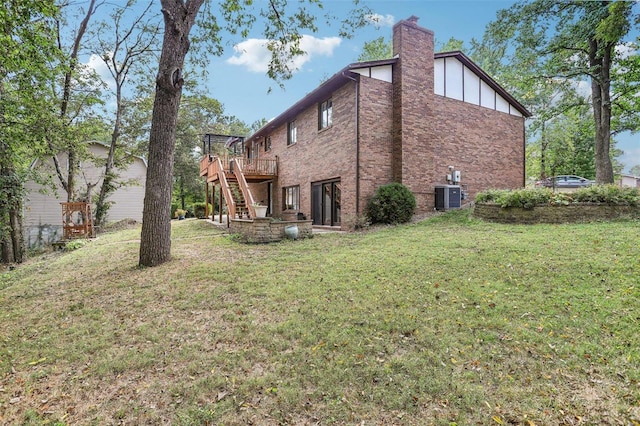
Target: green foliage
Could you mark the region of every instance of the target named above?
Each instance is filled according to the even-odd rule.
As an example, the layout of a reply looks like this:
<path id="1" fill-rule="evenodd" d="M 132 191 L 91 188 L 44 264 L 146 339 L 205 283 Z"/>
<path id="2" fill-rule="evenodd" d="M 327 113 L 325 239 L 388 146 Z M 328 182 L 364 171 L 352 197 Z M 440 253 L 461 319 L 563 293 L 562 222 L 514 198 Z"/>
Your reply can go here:
<path id="1" fill-rule="evenodd" d="M 516 190 L 512 191 L 508 190 L 498 190 L 492 189 L 478 193 L 475 201 L 479 203 L 493 203 L 501 205 L 502 208 L 516 207 L 530 209 L 538 205 L 553 204 L 562 204 L 566 205 L 574 203 L 602 203 L 614 205 L 638 205 L 640 198 L 640 194 L 637 188 L 621 188 L 615 185 L 596 185 L 579 189 L 574 192 L 554 192 L 548 188 L 524 189 Z"/>
<path id="2" fill-rule="evenodd" d="M 392 58 L 393 54 L 393 48 L 391 40 L 387 41 L 385 40 L 384 36 L 383 36 L 371 41 L 365 42 L 361 53 L 357 59 L 360 63 L 361 62 L 380 60 Z"/>
<path id="3" fill-rule="evenodd" d="M 617 205 L 626 205 L 637 206 L 640 200 L 640 193 L 638 188 L 622 188 L 616 185 L 596 185 L 586 188 L 582 188 L 573 194 L 573 198 L 575 202 L 580 202 L 603 203 Z"/>
<path id="4" fill-rule="evenodd" d="M 67 242 L 64 246 L 64 250 L 67 251 L 73 251 L 81 248 L 85 246 L 88 242 L 88 240 L 84 239 L 78 239 Z"/>
<path id="5" fill-rule="evenodd" d="M 613 167 L 610 135 L 639 128 L 638 112 L 639 104 L 635 101 L 640 64 L 637 55 L 621 55 L 616 53 L 615 46 L 628 45 L 630 52 L 636 51 L 638 45 L 629 39 L 630 24 L 639 18 L 631 2 L 560 2 L 552 0 L 519 1 L 499 12 L 496 20 L 488 25 L 481 44 L 475 44 L 473 58 L 480 58 L 480 66 L 486 65 L 482 60 L 487 52 L 492 59 L 487 70 L 524 103 L 533 114 L 529 135 L 536 139 L 539 146 L 540 175 L 568 173 L 586 176 L 594 173 L 600 183 L 613 181 Z M 576 89 L 586 81 L 592 81 L 591 101 Z M 594 147 L 585 150 L 589 141 Z M 593 108 L 600 113 L 593 115 Z M 603 154 L 594 156 L 594 151 Z M 500 73 L 492 73 L 492 68 Z M 586 114 L 585 105 L 590 111 Z"/>
<path id="6" fill-rule="evenodd" d="M 206 209 L 206 203 L 204 202 L 195 202 L 197 203 L 193 203 L 192 208 L 193 215 L 197 218 L 203 218 L 205 217 Z M 210 213 L 213 212 L 213 207 L 210 203 L 208 206 L 208 210 Z"/>
<path id="7" fill-rule="evenodd" d="M 380 186 L 368 204 L 367 209 L 367 213 L 372 223 L 381 223 L 394 224 L 407 222 L 411 219 L 416 207 L 415 195 L 404 185 L 397 183 L 388 184 Z"/>

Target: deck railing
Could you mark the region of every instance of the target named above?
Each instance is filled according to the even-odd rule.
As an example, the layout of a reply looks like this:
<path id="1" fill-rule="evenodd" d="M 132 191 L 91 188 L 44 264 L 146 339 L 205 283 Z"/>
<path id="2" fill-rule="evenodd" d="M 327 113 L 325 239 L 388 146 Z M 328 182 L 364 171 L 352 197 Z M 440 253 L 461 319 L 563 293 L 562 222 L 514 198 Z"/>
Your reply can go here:
<path id="1" fill-rule="evenodd" d="M 247 175 L 270 175 L 277 176 L 277 159 L 250 159 L 239 157 L 234 159 L 238 165 L 239 164 L 243 171 Z"/>
<path id="2" fill-rule="evenodd" d="M 225 172 L 231 172 L 231 161 L 239 165 L 245 175 L 277 176 L 277 159 L 249 159 L 242 157 L 236 157 L 205 155 L 200 161 L 200 176 L 216 176 L 208 172 L 208 169 L 215 159 L 219 159 Z"/>
<path id="3" fill-rule="evenodd" d="M 207 173 L 209 166 L 213 161 L 214 157 L 213 155 L 207 154 L 200 160 L 200 176 L 204 176 L 208 174 Z"/>

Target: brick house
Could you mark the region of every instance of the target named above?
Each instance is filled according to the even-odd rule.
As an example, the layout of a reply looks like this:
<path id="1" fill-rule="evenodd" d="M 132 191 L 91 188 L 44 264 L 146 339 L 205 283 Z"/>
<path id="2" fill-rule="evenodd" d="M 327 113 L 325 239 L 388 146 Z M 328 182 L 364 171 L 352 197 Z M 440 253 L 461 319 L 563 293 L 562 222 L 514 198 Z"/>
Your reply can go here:
<path id="1" fill-rule="evenodd" d="M 304 217 L 313 220 L 314 226 L 332 226 L 349 230 L 365 211 L 368 201 L 380 185 L 398 181 L 410 188 L 416 197 L 418 212 L 434 210 L 436 185 L 447 184 L 447 175 L 459 170 L 462 185 L 471 199 L 480 191 L 490 188 L 517 188 L 525 186 L 525 119 L 531 113 L 461 52 L 434 53 L 434 33 L 418 25 L 416 16 L 396 23 L 393 29 L 393 59 L 351 64 L 344 68 L 244 141 L 244 155 L 234 161 L 207 155 L 201 162 L 201 175 L 221 190 L 226 200 L 237 198 L 233 193 L 242 193 L 231 216 L 253 215 L 252 202 L 268 204 L 270 215 L 287 220 Z"/>

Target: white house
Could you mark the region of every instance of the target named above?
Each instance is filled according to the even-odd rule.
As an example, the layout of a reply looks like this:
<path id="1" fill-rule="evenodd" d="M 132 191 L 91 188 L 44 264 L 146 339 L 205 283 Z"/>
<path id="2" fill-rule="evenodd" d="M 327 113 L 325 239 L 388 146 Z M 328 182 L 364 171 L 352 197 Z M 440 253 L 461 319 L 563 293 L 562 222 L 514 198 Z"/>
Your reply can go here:
<path id="1" fill-rule="evenodd" d="M 628 174 L 623 174 L 622 176 L 621 174 L 620 185 L 622 187 L 630 187 L 634 188 L 636 187 L 640 187 L 640 176 L 636 176 Z"/>
<path id="2" fill-rule="evenodd" d="M 49 176 L 51 181 L 55 182 L 55 189 L 32 180 L 26 183 L 27 196 L 24 205 L 24 216 L 25 238 L 27 247 L 31 248 L 58 241 L 62 238 L 62 212 L 61 203 L 66 201 L 66 193 L 60 184 L 56 174 L 52 158 L 34 161 L 31 167 L 41 176 Z M 123 184 L 108 197 L 107 201 L 112 204 L 107 213 L 106 222 L 113 222 L 125 219 L 133 219 L 137 221 L 142 221 L 142 217 L 147 165 L 145 159 L 141 157 L 135 157 L 133 162 L 124 170 L 116 170 L 119 175 L 117 181 Z M 97 167 L 93 161 L 83 161 L 80 165 L 79 173 L 76 178 L 77 194 L 86 193 L 87 184 L 94 185 L 92 195 L 96 195 L 100 189 L 104 173 L 104 167 Z M 93 141 L 88 144 L 89 153 L 95 158 L 107 158 L 109 147 L 99 142 Z M 66 170 L 67 160 L 66 154 L 62 153 L 57 156 L 60 163 Z"/>

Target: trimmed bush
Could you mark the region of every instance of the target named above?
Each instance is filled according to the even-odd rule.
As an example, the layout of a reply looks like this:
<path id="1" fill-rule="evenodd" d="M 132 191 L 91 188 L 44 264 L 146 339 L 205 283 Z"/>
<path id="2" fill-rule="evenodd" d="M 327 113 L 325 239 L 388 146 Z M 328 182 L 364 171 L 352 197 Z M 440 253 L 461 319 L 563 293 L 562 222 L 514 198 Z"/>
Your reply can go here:
<path id="1" fill-rule="evenodd" d="M 368 204 L 367 209 L 367 213 L 372 223 L 380 223 L 391 224 L 404 223 L 410 221 L 416 208 L 416 202 L 415 197 L 411 191 L 405 186 L 399 183 L 393 183 L 380 186 Z"/>

